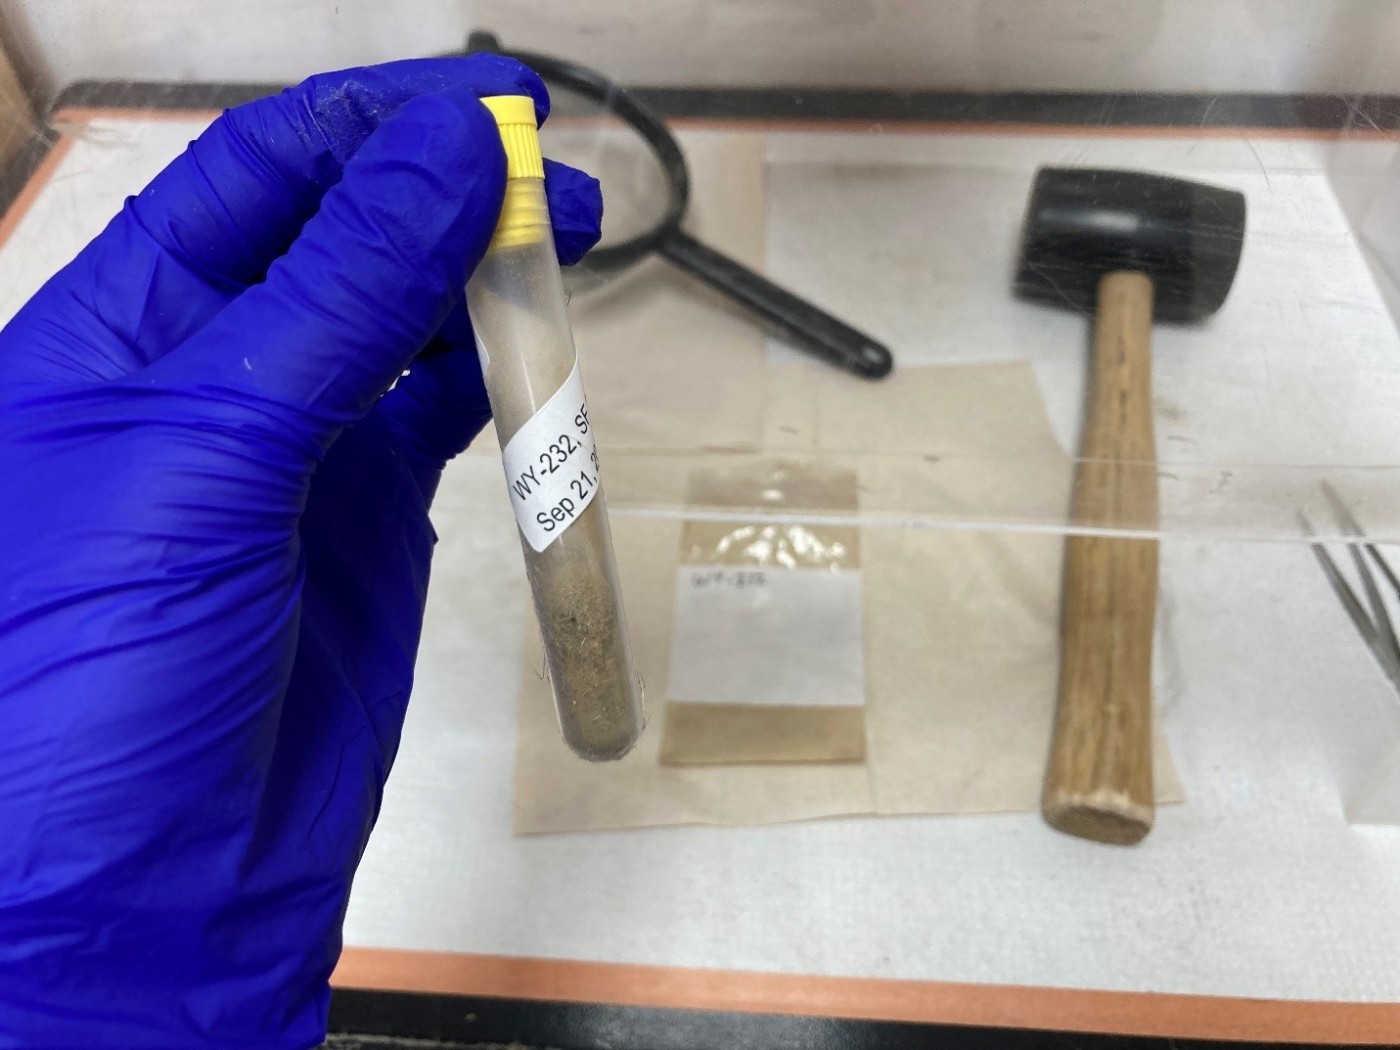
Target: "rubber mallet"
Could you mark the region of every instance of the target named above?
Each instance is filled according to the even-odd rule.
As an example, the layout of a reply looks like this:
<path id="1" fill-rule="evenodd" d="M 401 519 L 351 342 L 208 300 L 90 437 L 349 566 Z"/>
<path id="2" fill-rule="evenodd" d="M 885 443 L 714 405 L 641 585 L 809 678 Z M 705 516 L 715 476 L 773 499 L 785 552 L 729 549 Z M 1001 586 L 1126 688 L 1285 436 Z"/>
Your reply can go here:
<path id="1" fill-rule="evenodd" d="M 1151 325 L 1154 320 L 1198 322 L 1224 302 L 1238 265 L 1246 220 L 1243 194 L 1166 176 L 1107 170 L 1043 168 L 1036 175 L 1027 212 L 1016 283 L 1018 295 L 1096 315 L 1092 359 L 1072 500 L 1072 532 L 1066 540 L 1061 617 L 1061 660 L 1057 709 L 1042 801 L 1044 819 L 1061 831 L 1102 842 L 1132 844 L 1147 834 L 1153 822 L 1151 658 L 1157 593 L 1157 540 L 1109 534 L 1116 530 L 1152 532 L 1159 526 L 1151 383 Z"/>

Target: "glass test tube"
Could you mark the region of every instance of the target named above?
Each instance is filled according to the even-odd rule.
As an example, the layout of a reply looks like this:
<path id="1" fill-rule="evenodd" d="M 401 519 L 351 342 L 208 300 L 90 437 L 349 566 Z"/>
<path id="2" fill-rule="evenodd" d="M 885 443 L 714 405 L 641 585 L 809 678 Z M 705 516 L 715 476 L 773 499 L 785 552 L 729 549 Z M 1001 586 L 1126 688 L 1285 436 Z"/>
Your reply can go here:
<path id="1" fill-rule="evenodd" d="M 543 187 L 543 174 L 532 100 L 523 96 L 501 96 L 482 100 L 498 119 L 507 155 L 508 179 L 502 215 L 489 251 L 467 285 L 468 307 L 474 326 L 543 643 L 545 661 L 563 737 L 575 754 L 592 761 L 621 758 L 636 743 L 643 726 L 642 697 L 630 652 L 592 426 L 579 373 Z"/>

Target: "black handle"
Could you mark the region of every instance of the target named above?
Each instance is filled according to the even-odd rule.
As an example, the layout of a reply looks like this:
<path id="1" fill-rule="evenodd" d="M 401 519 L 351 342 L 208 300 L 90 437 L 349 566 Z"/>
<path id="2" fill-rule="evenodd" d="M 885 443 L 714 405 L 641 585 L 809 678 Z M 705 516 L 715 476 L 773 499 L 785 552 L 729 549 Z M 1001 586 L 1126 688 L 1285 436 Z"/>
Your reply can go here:
<path id="1" fill-rule="evenodd" d="M 803 349 L 841 368 L 870 379 L 879 379 L 889 374 L 893 364 L 891 353 L 886 347 L 749 269 L 677 229 L 662 238 L 657 248 L 668 259 L 731 298 L 759 314 Z"/>

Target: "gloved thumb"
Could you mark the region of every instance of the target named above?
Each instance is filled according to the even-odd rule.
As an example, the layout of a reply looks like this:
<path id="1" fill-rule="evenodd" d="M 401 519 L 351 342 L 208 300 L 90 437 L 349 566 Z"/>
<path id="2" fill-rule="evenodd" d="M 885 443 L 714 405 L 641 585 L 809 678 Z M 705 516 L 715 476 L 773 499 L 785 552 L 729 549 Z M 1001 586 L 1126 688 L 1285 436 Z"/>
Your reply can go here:
<path id="1" fill-rule="evenodd" d="M 187 390 L 217 391 L 217 412 L 256 413 L 259 423 L 292 428 L 285 438 L 324 451 L 344 426 L 361 418 L 393 383 L 439 327 L 488 246 L 499 215 L 505 180 L 505 158 L 495 121 L 473 92 L 456 89 L 417 97 L 377 128 L 345 166 L 344 173 L 284 256 L 272 265 L 264 282 L 244 292 L 182 346 L 147 368 L 147 380 Z"/>

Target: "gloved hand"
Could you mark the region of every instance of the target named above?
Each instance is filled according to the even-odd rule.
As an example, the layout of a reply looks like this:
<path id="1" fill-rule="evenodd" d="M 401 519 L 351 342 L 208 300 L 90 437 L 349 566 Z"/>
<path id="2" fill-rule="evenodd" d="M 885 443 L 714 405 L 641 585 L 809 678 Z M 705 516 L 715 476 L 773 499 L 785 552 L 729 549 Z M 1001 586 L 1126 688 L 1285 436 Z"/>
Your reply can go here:
<path id="1" fill-rule="evenodd" d="M 426 510 L 441 469 L 484 426 L 489 414 L 461 292 L 487 247 L 502 200 L 506 164 L 497 129 L 478 96 L 528 92 L 544 117 L 548 98 L 535 74 L 502 57 L 415 61 L 325 75 L 224 115 L 140 195 L 0 333 L 0 1046 L 314 1046 L 322 1037 L 350 881 L 374 822 L 408 702 L 433 540 Z M 574 262 L 597 240 L 602 203 L 595 180 L 555 165 L 546 177 L 561 258 Z"/>

